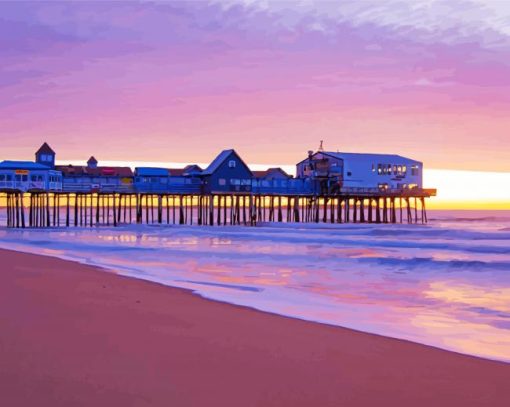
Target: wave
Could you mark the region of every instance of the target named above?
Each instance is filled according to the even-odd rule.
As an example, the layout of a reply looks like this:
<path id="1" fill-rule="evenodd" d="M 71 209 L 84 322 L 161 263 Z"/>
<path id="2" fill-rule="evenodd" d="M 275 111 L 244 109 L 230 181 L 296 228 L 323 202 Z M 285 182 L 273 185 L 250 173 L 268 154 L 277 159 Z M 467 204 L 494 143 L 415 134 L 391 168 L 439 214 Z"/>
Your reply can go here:
<path id="1" fill-rule="evenodd" d="M 471 217 L 433 217 L 429 216 L 428 219 L 430 221 L 435 221 L 444 223 L 447 222 L 449 223 L 460 222 L 510 222 L 510 216 L 493 216 Z"/>
<path id="2" fill-rule="evenodd" d="M 495 270 L 510 271 L 510 262 L 506 261 L 493 261 L 471 260 L 459 260 L 455 259 L 449 260 L 439 260 L 432 257 L 413 257 L 407 258 L 385 257 L 372 257 L 370 258 L 362 258 L 358 260 L 367 263 L 375 263 L 379 265 L 399 267 L 401 271 L 403 269 L 409 270 L 419 268 L 426 268 L 427 270 L 434 271 L 446 269 L 468 271 L 480 271 Z M 510 279 L 510 274 L 508 276 Z"/>

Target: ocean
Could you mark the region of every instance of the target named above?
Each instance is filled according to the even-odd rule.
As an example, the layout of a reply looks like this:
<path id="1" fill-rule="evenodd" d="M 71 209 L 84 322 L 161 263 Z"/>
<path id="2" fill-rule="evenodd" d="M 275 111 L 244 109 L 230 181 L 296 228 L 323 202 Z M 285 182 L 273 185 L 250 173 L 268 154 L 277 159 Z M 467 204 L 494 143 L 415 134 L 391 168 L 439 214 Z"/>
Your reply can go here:
<path id="1" fill-rule="evenodd" d="M 187 288 L 204 297 L 283 315 L 417 342 L 466 354 L 510 362 L 510 211 L 429 211 L 429 224 L 261 224 L 255 227 L 235 226 L 182 226 L 132 225 L 115 228 L 58 228 L 43 230 L 14 230 L 0 229 L 0 247 L 63 258 L 99 266 L 123 275 L 177 287 Z"/>

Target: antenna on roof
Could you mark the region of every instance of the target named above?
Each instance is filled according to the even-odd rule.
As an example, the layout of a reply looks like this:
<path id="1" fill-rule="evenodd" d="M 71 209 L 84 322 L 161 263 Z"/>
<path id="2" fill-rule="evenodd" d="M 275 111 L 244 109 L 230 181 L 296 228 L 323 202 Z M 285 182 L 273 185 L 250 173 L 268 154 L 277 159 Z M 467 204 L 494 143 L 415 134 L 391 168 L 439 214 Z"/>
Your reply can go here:
<path id="1" fill-rule="evenodd" d="M 322 152 L 324 151 L 323 144 L 323 140 L 320 140 L 320 145 L 318 149 L 318 151 Z"/>

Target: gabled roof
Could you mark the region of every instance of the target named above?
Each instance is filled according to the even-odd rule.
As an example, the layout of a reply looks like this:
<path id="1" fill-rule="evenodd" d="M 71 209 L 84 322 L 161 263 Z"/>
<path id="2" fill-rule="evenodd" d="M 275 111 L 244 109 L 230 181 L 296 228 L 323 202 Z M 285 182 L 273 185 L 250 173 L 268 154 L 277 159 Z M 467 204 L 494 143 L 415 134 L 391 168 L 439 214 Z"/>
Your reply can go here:
<path id="1" fill-rule="evenodd" d="M 273 167 L 265 170 L 252 171 L 254 177 L 257 178 L 264 178 L 270 175 L 271 173 L 278 172 L 285 176 L 285 177 L 292 178 L 289 174 L 285 172 L 282 168 L 278 167 Z"/>
<path id="2" fill-rule="evenodd" d="M 36 154 L 42 154 L 40 153 L 46 154 L 50 154 L 55 155 L 55 153 L 51 148 L 46 142 L 44 142 L 41 147 L 37 150 Z"/>
<path id="3" fill-rule="evenodd" d="M 191 164 L 184 167 L 184 174 L 190 174 L 194 173 L 197 174 L 202 173 L 203 169 L 198 165 L 194 164 Z"/>
<path id="4" fill-rule="evenodd" d="M 226 150 L 223 150 L 211 163 L 206 169 L 202 171 L 202 175 L 211 175 L 220 167 L 223 162 L 229 158 L 231 154 L 234 154 L 241 163 L 245 166 L 247 170 L 251 173 L 251 171 L 249 168 L 239 155 L 234 149 L 230 149 Z"/>
<path id="5" fill-rule="evenodd" d="M 0 162 L 0 169 L 18 170 L 50 170 L 50 167 L 45 165 L 29 161 L 9 161 L 8 160 Z"/>
<path id="6" fill-rule="evenodd" d="M 96 164 L 98 163 L 97 159 L 93 156 L 91 156 L 87 162 L 87 164 Z"/>

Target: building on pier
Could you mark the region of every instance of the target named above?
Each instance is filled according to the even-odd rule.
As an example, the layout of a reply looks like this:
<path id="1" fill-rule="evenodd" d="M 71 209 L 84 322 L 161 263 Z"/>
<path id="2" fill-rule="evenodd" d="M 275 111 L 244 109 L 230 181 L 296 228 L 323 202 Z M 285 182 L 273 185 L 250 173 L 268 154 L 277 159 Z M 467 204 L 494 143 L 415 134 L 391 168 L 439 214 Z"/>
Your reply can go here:
<path id="1" fill-rule="evenodd" d="M 104 166 L 98 166 L 97 160 L 92 156 L 88 161 L 86 166 L 66 165 L 55 166 L 55 168 L 63 173 L 63 190 L 67 192 L 133 192 L 133 173 L 130 167 Z"/>
<path id="2" fill-rule="evenodd" d="M 279 166 L 260 171 L 252 171 L 253 175 L 252 184 L 252 192 L 259 194 L 298 194 L 296 193 L 306 194 L 311 192 L 311 185 L 308 180 L 300 179 L 295 179 L 281 168 Z"/>
<path id="3" fill-rule="evenodd" d="M 134 188 L 136 192 L 143 193 L 187 193 L 192 194 L 197 193 L 201 193 L 202 189 L 202 182 L 200 177 L 197 173 L 197 169 L 190 169 L 189 166 L 182 169 L 173 168 L 139 167 L 135 168 L 134 179 Z"/>
<path id="4" fill-rule="evenodd" d="M 234 149 L 223 150 L 200 175 L 203 181 L 203 189 L 205 193 L 209 193 L 246 192 L 251 192 L 253 174 L 250 169 Z"/>
<path id="5" fill-rule="evenodd" d="M 422 177 L 423 169 L 423 163 L 403 156 L 391 154 L 372 154 L 319 151 L 315 153 L 309 152 L 309 157 L 297 164 L 296 173 L 298 178 L 310 178 L 314 184 L 314 188 L 317 193 L 325 193 L 346 192 L 366 189 L 379 190 L 406 190 L 423 187 Z"/>
<path id="6" fill-rule="evenodd" d="M 60 171 L 55 170 L 55 152 L 45 141 L 35 153 L 35 162 L 29 161 L 4 161 L 0 163 L 0 189 L 15 190 L 23 192 L 36 191 L 62 191 L 62 175 Z"/>
<path id="7" fill-rule="evenodd" d="M 56 171 L 45 165 L 28 161 L 4 161 L 0 163 L 0 189 L 14 190 L 18 190 L 22 192 L 41 191 L 62 191 L 62 175 L 60 171 Z"/>
<path id="8" fill-rule="evenodd" d="M 55 160 L 56 154 L 54 150 L 48 145 L 45 141 L 40 148 L 36 151 L 35 156 L 35 162 L 50 168 L 53 169 L 55 168 Z"/>

